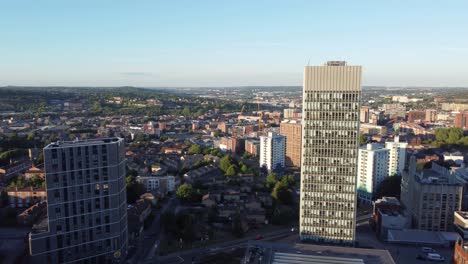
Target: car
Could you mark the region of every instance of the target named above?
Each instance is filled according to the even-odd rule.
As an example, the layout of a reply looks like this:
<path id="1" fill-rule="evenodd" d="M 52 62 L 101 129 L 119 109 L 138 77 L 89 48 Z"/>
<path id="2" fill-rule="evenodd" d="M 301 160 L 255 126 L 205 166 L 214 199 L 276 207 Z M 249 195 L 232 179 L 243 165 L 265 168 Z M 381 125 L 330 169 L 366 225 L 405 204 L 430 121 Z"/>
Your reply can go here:
<path id="1" fill-rule="evenodd" d="M 262 240 L 264 237 L 262 235 L 258 234 L 255 239 L 256 240 Z"/>
<path id="2" fill-rule="evenodd" d="M 294 226 L 292 229 L 291 227 L 291 232 L 295 232 L 296 230 L 296 228 Z"/>
<path id="3" fill-rule="evenodd" d="M 436 252 L 433 248 L 429 247 L 422 247 L 421 250 L 422 252 L 427 253 L 436 253 Z"/>
<path id="4" fill-rule="evenodd" d="M 434 261 L 441 262 L 445 261 L 445 258 L 439 254 L 437 253 L 428 253 L 426 259 L 430 261 Z"/>

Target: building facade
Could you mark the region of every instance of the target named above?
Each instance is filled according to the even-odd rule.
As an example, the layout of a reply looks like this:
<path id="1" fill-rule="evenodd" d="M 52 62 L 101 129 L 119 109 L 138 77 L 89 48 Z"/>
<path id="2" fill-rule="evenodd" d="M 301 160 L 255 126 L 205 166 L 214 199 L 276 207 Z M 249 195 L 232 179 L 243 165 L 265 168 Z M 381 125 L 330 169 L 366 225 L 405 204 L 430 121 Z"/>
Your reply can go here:
<path id="1" fill-rule="evenodd" d="M 433 109 L 426 109 L 425 114 L 425 121 L 428 122 L 436 122 L 437 120 L 437 110 Z"/>
<path id="2" fill-rule="evenodd" d="M 401 175 L 405 167 L 406 160 L 406 156 L 408 143 L 406 142 L 400 142 L 399 140 L 399 136 L 395 136 L 394 141 L 387 141 L 385 144 L 385 148 L 390 150 L 389 154 L 388 173 L 389 176 L 397 175 Z"/>
<path id="3" fill-rule="evenodd" d="M 461 128 L 465 130 L 466 129 L 468 129 L 468 112 L 463 111 L 457 114 L 456 113 L 454 124 L 455 127 Z"/>
<path id="4" fill-rule="evenodd" d="M 249 153 L 251 155 L 255 157 L 256 157 L 259 155 L 260 151 L 260 141 L 255 139 L 246 139 L 245 142 L 245 151 Z"/>
<path id="5" fill-rule="evenodd" d="M 308 241 L 345 244 L 354 244 L 355 240 L 356 202 L 357 197 L 356 193 L 358 169 L 358 162 L 361 85 L 361 66 L 347 66 L 345 62 L 329 62 L 324 66 L 307 66 L 304 71 L 303 98 L 303 116 L 301 183 L 300 218 L 300 237 L 302 241 Z"/>
<path id="6" fill-rule="evenodd" d="M 285 120 L 280 125 L 280 134 L 286 137 L 286 165 L 288 166 L 301 167 L 301 153 L 302 149 L 301 145 L 302 139 L 302 126 L 300 121 L 292 120 Z"/>
<path id="7" fill-rule="evenodd" d="M 361 107 L 360 112 L 360 122 L 363 123 L 369 123 L 369 107 L 365 106 L 363 107 Z"/>
<path id="8" fill-rule="evenodd" d="M 152 176 L 146 177 L 138 176 L 136 180 L 138 182 L 144 185 L 147 191 L 147 192 L 151 192 L 158 191 L 165 195 L 166 194 L 175 191 L 175 177 L 173 176 Z"/>
<path id="9" fill-rule="evenodd" d="M 123 138 L 107 138 L 81 141 L 63 142 L 52 143 L 44 148 L 44 156 L 46 176 L 47 204 L 48 217 L 45 222 L 35 227 L 29 237 L 30 253 L 35 263 L 113 263 L 125 258 L 128 244 L 127 231 L 127 212 L 125 170 L 125 148 Z"/>
<path id="10" fill-rule="evenodd" d="M 44 188 L 40 187 L 39 188 L 33 187 L 29 187 L 19 188 L 17 187 L 9 189 L 7 193 L 10 207 L 13 208 L 20 208 L 29 207 L 34 204 L 46 200 L 47 193 Z"/>
<path id="11" fill-rule="evenodd" d="M 360 203 L 370 205 L 375 198 L 376 192 L 378 187 L 388 175 L 388 164 L 389 150 L 384 148 L 381 144 L 370 143 L 359 149 L 358 170 L 358 199 Z"/>
<path id="12" fill-rule="evenodd" d="M 269 172 L 272 171 L 282 170 L 285 165 L 285 137 L 274 132 L 268 132 L 268 136 L 260 136 L 260 154 L 259 167 L 265 167 Z"/>
<path id="13" fill-rule="evenodd" d="M 432 161 L 431 169 L 416 170 L 416 156 L 411 156 L 408 170 L 405 170 L 402 177 L 401 190 L 401 201 L 407 210 L 412 228 L 430 231 L 453 231 L 454 213 L 461 210 L 463 186 L 451 172 L 450 170 Z"/>

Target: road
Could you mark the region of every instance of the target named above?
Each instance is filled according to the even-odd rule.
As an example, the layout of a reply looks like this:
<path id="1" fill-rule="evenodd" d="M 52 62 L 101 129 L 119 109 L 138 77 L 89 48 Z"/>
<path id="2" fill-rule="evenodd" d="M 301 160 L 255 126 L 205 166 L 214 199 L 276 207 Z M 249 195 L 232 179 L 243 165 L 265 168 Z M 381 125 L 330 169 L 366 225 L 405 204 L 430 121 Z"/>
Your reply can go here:
<path id="1" fill-rule="evenodd" d="M 234 240 L 216 244 L 211 245 L 205 248 L 198 248 L 190 250 L 183 251 L 160 257 L 156 257 L 150 260 L 147 260 L 143 263 L 162 263 L 173 264 L 192 263 L 193 260 L 198 260 L 201 256 L 213 254 L 218 253 L 224 251 L 234 250 L 241 247 L 246 247 L 249 240 L 254 240 L 257 236 L 252 236 L 241 239 Z M 292 234 L 297 235 L 297 229 L 292 232 L 290 228 L 280 230 L 268 233 L 262 234 L 264 240 L 275 239 L 288 236 Z"/>
<path id="2" fill-rule="evenodd" d="M 153 211 L 155 213 L 155 217 L 150 228 L 143 231 L 139 238 L 136 246 L 137 250 L 135 254 L 126 262 L 128 263 L 141 263 L 147 260 L 154 258 L 157 252 L 159 243 L 160 229 L 160 220 L 161 214 L 170 208 L 175 208 L 178 202 L 175 196 L 176 195 L 172 195 L 167 202 L 163 205 L 161 209 Z"/>

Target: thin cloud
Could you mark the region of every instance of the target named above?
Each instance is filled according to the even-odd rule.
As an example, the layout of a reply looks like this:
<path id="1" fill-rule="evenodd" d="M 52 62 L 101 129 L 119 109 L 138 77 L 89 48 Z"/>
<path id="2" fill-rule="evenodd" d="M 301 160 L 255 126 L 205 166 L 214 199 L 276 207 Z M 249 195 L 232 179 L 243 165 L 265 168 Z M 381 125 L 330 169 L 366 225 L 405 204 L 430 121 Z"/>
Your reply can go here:
<path id="1" fill-rule="evenodd" d="M 153 76 L 153 73 L 149 72 L 123 72 L 120 74 L 127 76 Z"/>

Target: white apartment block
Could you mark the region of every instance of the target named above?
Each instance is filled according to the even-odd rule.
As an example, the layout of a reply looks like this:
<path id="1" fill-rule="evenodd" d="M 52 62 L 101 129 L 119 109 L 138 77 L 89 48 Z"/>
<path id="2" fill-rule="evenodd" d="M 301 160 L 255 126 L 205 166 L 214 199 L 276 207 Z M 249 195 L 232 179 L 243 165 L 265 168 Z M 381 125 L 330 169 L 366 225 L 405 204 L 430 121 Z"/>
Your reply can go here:
<path id="1" fill-rule="evenodd" d="M 358 170 L 358 199 L 361 203 L 370 205 L 375 198 L 375 196 L 377 189 L 382 182 L 388 175 L 388 166 L 389 150 L 384 148 L 381 144 L 370 143 L 359 149 Z"/>
<path id="2" fill-rule="evenodd" d="M 399 136 L 395 136 L 394 141 L 389 141 L 385 143 L 385 148 L 389 150 L 390 151 L 389 155 L 388 174 L 390 176 L 397 175 L 401 175 L 405 167 L 406 160 L 406 156 L 408 143 L 404 142 L 399 142 Z"/>
<path id="3" fill-rule="evenodd" d="M 269 132 L 267 136 L 260 136 L 260 156 L 259 167 L 266 167 L 268 171 L 280 170 L 285 167 L 285 154 L 286 148 L 285 141 L 285 136 L 280 135 L 275 132 Z"/>

